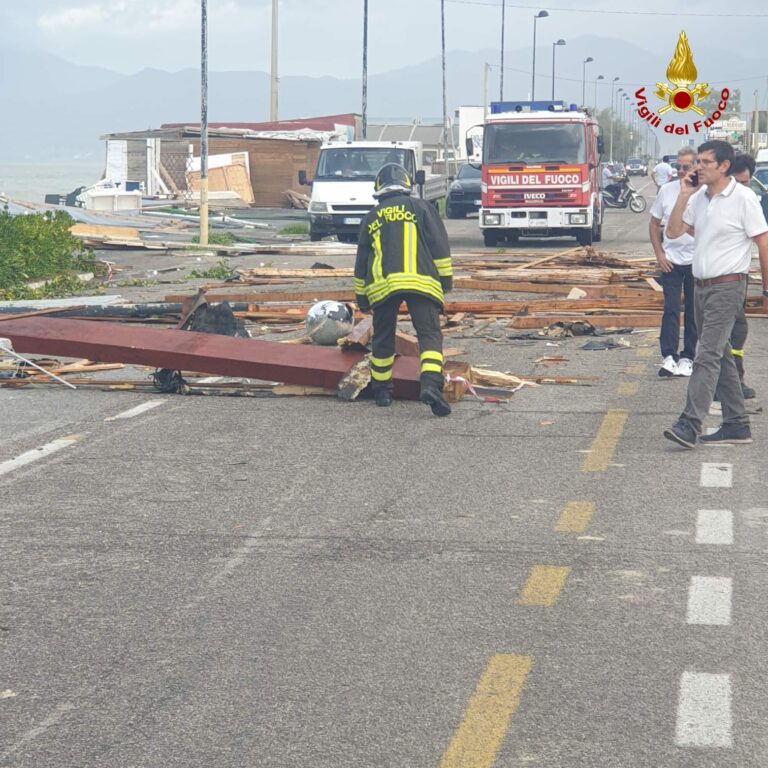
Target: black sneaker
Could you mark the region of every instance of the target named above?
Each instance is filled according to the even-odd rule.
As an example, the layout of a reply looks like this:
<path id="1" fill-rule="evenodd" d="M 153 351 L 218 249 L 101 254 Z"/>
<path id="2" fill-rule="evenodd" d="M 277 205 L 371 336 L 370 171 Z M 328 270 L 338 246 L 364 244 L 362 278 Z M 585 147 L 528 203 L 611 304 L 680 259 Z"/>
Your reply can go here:
<path id="1" fill-rule="evenodd" d="M 703 435 L 699 437 L 699 441 L 708 445 L 739 444 L 748 444 L 753 442 L 751 431 L 749 426 L 721 425 L 719 429 L 714 433 L 710 435 Z"/>
<path id="2" fill-rule="evenodd" d="M 696 448 L 697 434 L 691 425 L 687 421 L 679 420 L 671 427 L 664 429 L 663 434 L 666 438 L 688 449 Z"/>
<path id="3" fill-rule="evenodd" d="M 756 391 L 752 388 L 742 382 L 742 391 L 744 400 L 752 399 L 756 399 Z"/>
<path id="4" fill-rule="evenodd" d="M 393 400 L 392 395 L 390 390 L 381 390 L 375 393 L 375 401 L 377 406 L 384 407 L 388 407 L 392 405 Z"/>
<path id="5" fill-rule="evenodd" d="M 421 402 L 429 405 L 434 415 L 439 416 L 448 416 L 451 412 L 451 407 L 438 389 L 428 388 L 421 391 L 420 398 Z"/>

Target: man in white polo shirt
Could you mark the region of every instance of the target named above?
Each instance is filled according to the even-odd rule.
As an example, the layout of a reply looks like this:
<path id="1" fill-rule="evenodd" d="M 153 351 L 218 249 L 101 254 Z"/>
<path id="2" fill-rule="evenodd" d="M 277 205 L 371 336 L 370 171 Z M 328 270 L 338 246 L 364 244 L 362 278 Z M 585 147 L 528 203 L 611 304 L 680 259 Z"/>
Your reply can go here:
<path id="1" fill-rule="evenodd" d="M 698 347 L 688 387 L 686 405 L 677 422 L 663 432 L 664 436 L 686 448 L 694 448 L 697 441 L 709 444 L 752 443 L 752 437 L 738 373 L 731 351 L 729 340 L 736 319 L 745 301 L 752 242 L 757 243 L 763 282 L 763 306 L 768 309 L 768 225 L 755 195 L 731 177 L 731 163 L 734 157 L 733 149 L 727 142 L 715 140 L 706 142 L 698 147 L 698 168 L 682 176 L 679 195 L 667 225 L 667 236 L 674 238 L 687 233 L 694 237 L 693 275 L 695 280 L 695 305 Z M 719 429 L 713 435 L 701 435 L 702 423 L 710 408 L 716 387 L 720 394 L 723 420 Z"/>
<path id="2" fill-rule="evenodd" d="M 671 165 L 662 159 L 652 170 L 651 177 L 657 188 L 657 191 L 672 178 L 674 174 L 674 170 Z"/>
<path id="3" fill-rule="evenodd" d="M 660 280 L 664 295 L 664 308 L 661 325 L 660 340 L 662 364 L 658 372 L 659 377 L 690 376 L 696 348 L 697 336 L 694 314 L 694 280 L 692 272 L 694 238 L 687 233 L 673 240 L 665 232 L 662 239 L 662 228 L 666 226 L 680 190 L 680 180 L 674 180 L 664 185 L 659 191 L 650 212 L 649 235 L 661 273 Z M 678 168 L 681 173 L 693 169 L 697 154 L 693 147 L 687 145 L 678 151 Z M 683 352 L 679 355 L 681 292 L 684 296 L 684 325 Z"/>

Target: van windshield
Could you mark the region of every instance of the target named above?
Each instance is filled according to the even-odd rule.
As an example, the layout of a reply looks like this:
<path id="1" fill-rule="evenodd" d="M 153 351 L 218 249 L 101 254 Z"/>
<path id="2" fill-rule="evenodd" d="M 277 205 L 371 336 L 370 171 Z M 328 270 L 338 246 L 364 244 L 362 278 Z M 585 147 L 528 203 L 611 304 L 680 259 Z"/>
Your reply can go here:
<path id="1" fill-rule="evenodd" d="M 323 149 L 320 154 L 315 179 L 320 180 L 348 179 L 365 180 L 374 180 L 377 173 L 384 164 L 395 163 L 405 168 L 412 180 L 415 172 L 413 165 L 413 156 L 410 150 L 394 147 L 367 148 L 363 147 L 340 147 Z"/>
<path id="2" fill-rule="evenodd" d="M 544 163 L 586 163 L 584 129 L 583 125 L 564 123 L 560 124 L 510 123 L 491 123 L 485 128 L 483 164 L 508 163 L 539 164 Z"/>

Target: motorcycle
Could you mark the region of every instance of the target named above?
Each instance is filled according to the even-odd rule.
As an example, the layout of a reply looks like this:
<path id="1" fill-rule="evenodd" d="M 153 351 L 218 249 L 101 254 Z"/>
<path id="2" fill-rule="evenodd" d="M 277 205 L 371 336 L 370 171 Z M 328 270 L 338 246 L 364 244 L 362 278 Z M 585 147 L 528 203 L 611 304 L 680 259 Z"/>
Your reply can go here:
<path id="1" fill-rule="evenodd" d="M 624 176 L 618 184 L 622 187 L 617 197 L 613 195 L 605 190 L 601 190 L 602 199 L 606 208 L 629 209 L 636 213 L 642 213 L 646 210 L 647 204 L 646 200 L 629 182 L 628 177 Z"/>

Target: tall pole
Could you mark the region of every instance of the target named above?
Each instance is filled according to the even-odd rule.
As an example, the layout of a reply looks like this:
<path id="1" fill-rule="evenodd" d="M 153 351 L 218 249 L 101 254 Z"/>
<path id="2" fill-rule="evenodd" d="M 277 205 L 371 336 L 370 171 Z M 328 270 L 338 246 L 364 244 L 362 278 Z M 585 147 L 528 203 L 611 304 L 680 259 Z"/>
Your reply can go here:
<path id="1" fill-rule="evenodd" d="M 537 22 L 538 18 L 542 18 L 548 16 L 548 12 L 543 10 L 534 16 L 533 37 L 532 64 L 532 78 L 531 97 L 531 101 L 535 101 L 535 89 L 536 67 L 536 40 Z"/>
<path id="2" fill-rule="evenodd" d="M 500 73 L 500 102 L 504 100 L 503 94 L 504 82 L 504 52 L 505 30 L 505 0 L 502 0 L 501 37 Z"/>
<path id="3" fill-rule="evenodd" d="M 757 88 L 754 92 L 755 107 L 753 123 L 753 154 L 756 155 L 759 144 L 759 112 L 758 91 Z"/>
<path id="4" fill-rule="evenodd" d="M 556 43 L 552 43 L 552 77 L 551 98 L 553 102 L 555 98 L 555 63 Z"/>
<path id="5" fill-rule="evenodd" d="M 604 79 L 604 75 L 599 75 L 594 82 L 594 102 L 593 106 L 596 114 L 598 110 L 597 93 L 597 89 L 598 81 Z"/>
<path id="6" fill-rule="evenodd" d="M 441 38 L 442 60 L 442 91 L 443 129 L 442 133 L 443 141 L 443 150 L 444 172 L 448 174 L 448 160 L 447 156 L 448 138 L 447 96 L 446 93 L 446 61 L 445 38 L 445 0 L 441 0 Z"/>
<path id="7" fill-rule="evenodd" d="M 613 138 L 615 114 L 614 107 L 614 93 L 615 83 L 618 78 L 614 77 L 611 83 L 611 93 L 610 116 L 610 127 L 609 150 L 609 159 L 612 164 L 613 161 Z"/>
<path id="8" fill-rule="evenodd" d="M 275 123 L 278 119 L 278 0 L 272 0 L 272 27 L 271 50 L 271 87 L 270 110 L 270 121 Z"/>
<path id="9" fill-rule="evenodd" d="M 200 230 L 199 239 L 201 245 L 207 246 L 209 237 L 208 206 L 208 35 L 207 0 L 201 0 L 201 140 L 200 144 L 201 162 L 200 189 Z"/>
<path id="10" fill-rule="evenodd" d="M 367 62 L 368 36 L 368 0 L 364 0 L 364 19 L 363 42 L 363 61 L 362 84 L 362 137 L 365 141 L 367 137 L 367 71 L 368 67 Z"/>
<path id="11" fill-rule="evenodd" d="M 586 81 L 585 79 L 586 73 L 586 64 L 595 60 L 591 57 L 587 57 L 583 62 L 583 67 L 582 90 L 582 95 L 581 106 L 586 107 L 585 85 Z"/>
<path id="12" fill-rule="evenodd" d="M 565 40 L 559 39 L 552 44 L 553 49 L 552 56 L 552 101 L 556 100 L 555 99 L 555 56 L 556 48 L 566 44 Z"/>
<path id="13" fill-rule="evenodd" d="M 483 86 L 483 100 L 484 120 L 488 117 L 488 78 L 491 65 L 487 63 L 484 63 Z"/>

